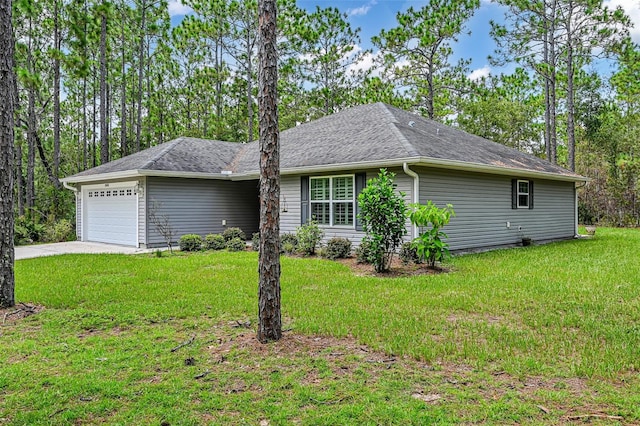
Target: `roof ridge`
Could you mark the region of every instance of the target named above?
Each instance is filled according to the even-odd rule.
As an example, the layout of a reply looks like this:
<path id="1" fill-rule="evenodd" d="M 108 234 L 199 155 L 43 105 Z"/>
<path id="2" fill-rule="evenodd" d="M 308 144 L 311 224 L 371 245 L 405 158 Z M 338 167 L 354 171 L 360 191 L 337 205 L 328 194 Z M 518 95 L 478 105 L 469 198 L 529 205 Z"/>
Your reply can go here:
<path id="1" fill-rule="evenodd" d="M 406 151 L 409 156 L 419 156 L 419 153 L 416 149 L 400 130 L 397 125 L 399 121 L 395 115 L 391 111 L 392 106 L 382 102 L 379 102 L 380 106 L 383 110 L 391 119 L 390 128 L 391 126 L 392 131 L 396 133 L 400 142 Z"/>
<path id="2" fill-rule="evenodd" d="M 145 169 L 151 166 L 156 162 L 163 156 L 173 149 L 178 143 L 185 140 L 185 137 L 180 137 L 166 143 L 167 146 L 160 150 L 159 153 L 140 167 L 141 169 Z"/>

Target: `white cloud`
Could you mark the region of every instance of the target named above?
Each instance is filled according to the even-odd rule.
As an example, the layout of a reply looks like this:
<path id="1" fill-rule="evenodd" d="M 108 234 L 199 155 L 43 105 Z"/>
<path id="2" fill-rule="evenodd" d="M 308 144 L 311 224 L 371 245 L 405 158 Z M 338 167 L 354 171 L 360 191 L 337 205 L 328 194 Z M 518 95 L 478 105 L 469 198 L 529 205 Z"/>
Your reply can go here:
<path id="1" fill-rule="evenodd" d="M 477 81 L 483 78 L 488 77 L 491 73 L 491 67 L 487 66 L 484 66 L 484 67 L 477 69 L 473 71 L 468 75 L 468 79 L 472 81 Z"/>
<path id="2" fill-rule="evenodd" d="M 186 15 L 194 11 L 192 8 L 183 4 L 182 4 L 180 0 L 169 0 L 168 5 L 168 10 L 171 17 L 175 16 L 179 16 Z"/>
<path id="3" fill-rule="evenodd" d="M 377 0 L 371 0 L 366 4 L 360 7 L 356 8 L 348 9 L 346 13 L 350 16 L 362 16 L 366 15 L 375 4 L 377 4 Z"/>
<path id="4" fill-rule="evenodd" d="M 602 4 L 612 10 L 619 6 L 624 10 L 631 20 L 633 26 L 630 30 L 631 36 L 634 42 L 640 43 L 640 2 L 637 0 L 605 0 Z"/>

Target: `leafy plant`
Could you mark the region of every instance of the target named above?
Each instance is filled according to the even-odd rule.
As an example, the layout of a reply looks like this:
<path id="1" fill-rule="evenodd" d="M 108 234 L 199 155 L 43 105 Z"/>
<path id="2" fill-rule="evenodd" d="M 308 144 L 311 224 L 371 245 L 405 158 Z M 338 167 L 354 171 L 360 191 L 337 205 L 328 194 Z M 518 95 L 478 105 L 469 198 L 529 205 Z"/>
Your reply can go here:
<path id="1" fill-rule="evenodd" d="M 421 228 L 429 228 L 422 232 L 413 242 L 417 253 L 421 258 L 425 260 L 430 267 L 434 267 L 437 261 L 442 261 L 450 256 L 448 245 L 444 240 L 449 237 L 440 229 L 448 224 L 451 218 L 455 213 L 451 204 L 447 204 L 445 208 L 438 208 L 430 199 L 426 205 L 416 204 L 412 204 L 409 216 L 412 223 Z"/>
<path id="2" fill-rule="evenodd" d="M 403 264 L 408 265 L 406 264 L 413 263 L 418 264 L 422 262 L 422 258 L 418 253 L 415 244 L 412 242 L 406 242 L 402 244 L 399 254 L 399 256 Z"/>
<path id="3" fill-rule="evenodd" d="M 260 240 L 260 236 L 259 232 L 255 232 L 257 233 L 253 233 L 252 238 L 252 249 L 255 251 L 259 251 Z"/>
<path id="4" fill-rule="evenodd" d="M 360 210 L 359 217 L 366 233 L 362 241 L 369 245 L 367 259 L 374 265 L 376 272 L 385 272 L 389 270 L 393 255 L 406 233 L 406 227 L 405 223 L 407 208 L 404 198 L 404 193 L 396 191 L 396 185 L 392 182 L 395 175 L 382 168 L 377 178 L 370 179 L 358 198 Z"/>
<path id="5" fill-rule="evenodd" d="M 370 263 L 369 259 L 370 257 L 370 250 L 371 250 L 369 242 L 365 240 L 362 240 L 359 246 L 355 249 L 356 261 L 359 264 L 363 264 Z"/>
<path id="6" fill-rule="evenodd" d="M 75 239 L 74 226 L 70 221 L 65 219 L 62 219 L 58 221 L 47 226 L 42 237 L 43 241 L 48 242 L 60 242 L 69 241 Z"/>
<path id="7" fill-rule="evenodd" d="M 226 246 L 226 242 L 224 237 L 220 234 L 209 234 L 205 236 L 204 245 L 205 249 L 210 250 L 223 250 Z"/>
<path id="8" fill-rule="evenodd" d="M 346 238 L 335 237 L 328 240 L 323 257 L 331 259 L 345 258 L 349 256 L 351 252 L 351 248 L 352 244 L 350 240 Z"/>
<path id="9" fill-rule="evenodd" d="M 245 250 L 246 246 L 246 244 L 245 240 L 237 237 L 236 237 L 226 242 L 226 246 L 227 250 L 234 252 L 237 252 Z"/>
<path id="10" fill-rule="evenodd" d="M 298 238 L 295 234 L 291 233 L 285 233 L 280 236 L 281 242 L 281 251 L 287 254 L 292 254 L 297 250 L 298 246 Z"/>
<path id="11" fill-rule="evenodd" d="M 185 251 L 197 251 L 201 250 L 203 243 L 202 236 L 195 234 L 186 234 L 181 236 L 179 240 L 179 244 L 180 250 Z"/>
<path id="12" fill-rule="evenodd" d="M 222 235 L 227 242 L 235 238 L 238 238 L 244 241 L 246 240 L 246 236 L 244 232 L 241 228 L 235 227 L 229 227 L 231 228 L 227 228 L 223 231 Z"/>
<path id="13" fill-rule="evenodd" d="M 298 241 L 297 250 L 303 254 L 308 255 L 313 255 L 324 234 L 315 221 L 311 220 L 297 228 L 296 233 Z"/>
<path id="14" fill-rule="evenodd" d="M 16 218 L 14 225 L 14 244 L 19 245 L 30 244 L 41 240 L 45 230 L 45 226 L 25 216 L 20 216 Z"/>

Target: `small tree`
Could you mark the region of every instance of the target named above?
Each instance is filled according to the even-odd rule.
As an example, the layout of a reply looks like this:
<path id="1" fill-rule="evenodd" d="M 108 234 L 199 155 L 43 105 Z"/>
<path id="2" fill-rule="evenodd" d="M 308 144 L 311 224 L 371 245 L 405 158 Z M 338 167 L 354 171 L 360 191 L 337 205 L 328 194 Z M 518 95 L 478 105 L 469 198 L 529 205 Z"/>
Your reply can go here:
<path id="1" fill-rule="evenodd" d="M 149 212 L 149 220 L 154 226 L 157 232 L 164 238 L 170 253 L 172 253 L 172 243 L 176 235 L 175 231 L 171 223 L 169 216 L 165 214 L 158 214 L 158 211 L 161 207 L 161 203 L 153 201 L 150 207 Z"/>
<path id="2" fill-rule="evenodd" d="M 393 255 L 406 233 L 406 224 L 405 224 L 407 208 L 404 198 L 404 193 L 396 191 L 396 185 L 392 182 L 395 175 L 382 168 L 377 178 L 370 179 L 358 197 L 358 201 L 360 209 L 359 217 L 366 234 L 362 244 L 367 244 L 369 248 L 367 256 L 368 260 L 374 265 L 376 272 L 384 272 L 389 271 Z"/>
<path id="3" fill-rule="evenodd" d="M 450 256 L 448 245 L 444 240 L 449 237 L 440 229 L 448 224 L 451 218 L 455 213 L 451 204 L 447 204 L 445 208 L 438 208 L 430 199 L 426 205 L 416 204 L 411 204 L 411 210 L 409 217 L 412 223 L 421 228 L 430 228 L 423 231 L 413 242 L 415 248 L 418 255 L 427 262 L 430 267 L 435 267 L 436 261 L 442 261 Z"/>

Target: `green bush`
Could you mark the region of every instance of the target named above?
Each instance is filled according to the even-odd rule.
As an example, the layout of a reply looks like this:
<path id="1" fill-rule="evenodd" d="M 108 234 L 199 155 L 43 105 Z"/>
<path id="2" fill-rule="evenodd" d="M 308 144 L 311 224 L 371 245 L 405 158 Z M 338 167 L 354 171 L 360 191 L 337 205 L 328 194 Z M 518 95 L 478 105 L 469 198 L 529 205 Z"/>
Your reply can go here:
<path id="1" fill-rule="evenodd" d="M 246 241 L 246 236 L 244 232 L 240 228 L 236 227 L 231 227 L 226 229 L 225 229 L 222 234 L 222 235 L 227 242 L 235 238 L 238 238 L 244 241 Z"/>
<path id="2" fill-rule="evenodd" d="M 436 261 L 442 261 L 450 256 L 448 245 L 444 240 L 449 237 L 440 229 L 448 224 L 451 218 L 455 213 L 451 204 L 447 204 L 445 208 L 438 208 L 430 199 L 426 205 L 413 204 L 409 217 L 412 223 L 421 228 L 429 228 L 420 234 L 413 242 L 417 252 L 421 259 L 425 259 L 430 267 L 435 267 Z"/>
<path id="3" fill-rule="evenodd" d="M 226 246 L 226 242 L 224 237 L 220 234 L 209 234 L 205 236 L 204 244 L 205 250 L 223 250 Z"/>
<path id="4" fill-rule="evenodd" d="M 371 262 L 369 260 L 370 256 L 370 252 L 371 248 L 369 243 L 365 240 L 362 240 L 359 246 L 355 249 L 356 261 L 359 264 L 367 264 Z"/>
<path id="5" fill-rule="evenodd" d="M 334 237 L 329 240 L 324 251 L 324 257 L 333 260 L 333 259 L 344 258 L 348 257 L 351 253 L 351 246 L 352 244 L 350 240 L 346 238 Z"/>
<path id="6" fill-rule="evenodd" d="M 23 245 L 41 241 L 45 230 L 45 226 L 34 221 L 24 216 L 19 216 L 14 223 L 14 245 Z"/>
<path id="7" fill-rule="evenodd" d="M 252 249 L 255 251 L 259 251 L 260 240 L 260 236 L 259 232 L 255 232 L 257 233 L 253 233 L 252 238 Z"/>
<path id="8" fill-rule="evenodd" d="M 304 224 L 297 228 L 296 233 L 298 241 L 297 250 L 304 255 L 311 255 L 315 254 L 315 250 L 325 233 L 319 228 L 318 223 L 312 220 Z"/>
<path id="9" fill-rule="evenodd" d="M 367 235 L 362 239 L 369 244 L 368 260 L 373 264 L 376 272 L 385 272 L 390 269 L 392 258 L 406 233 L 406 228 L 405 224 L 407 207 L 404 198 L 404 193 L 396 191 L 396 186 L 393 182 L 394 174 L 382 169 L 377 178 L 370 179 L 358 197 L 358 201 L 360 209 L 359 218 Z"/>
<path id="10" fill-rule="evenodd" d="M 201 236 L 196 234 L 186 234 L 181 236 L 179 240 L 179 244 L 180 250 L 185 251 L 197 251 L 201 250 L 203 244 L 203 240 Z"/>
<path id="11" fill-rule="evenodd" d="M 422 261 L 421 257 L 418 255 L 417 250 L 415 246 L 412 242 L 406 242 L 402 244 L 399 254 L 399 256 L 403 264 L 406 265 L 410 263 L 420 264 Z"/>
<path id="12" fill-rule="evenodd" d="M 237 237 L 236 237 L 226 242 L 226 249 L 232 252 L 236 252 L 245 250 L 246 246 L 246 244 L 245 240 Z"/>
<path id="13" fill-rule="evenodd" d="M 298 247 L 298 239 L 296 235 L 291 233 L 285 233 L 280 236 L 281 251 L 287 254 L 291 254 L 297 251 Z"/>
<path id="14" fill-rule="evenodd" d="M 65 219 L 62 219 L 57 222 L 51 224 L 47 226 L 44 232 L 42 239 L 45 242 L 52 242 L 50 243 L 59 242 L 70 241 L 76 239 L 75 233 L 74 226 L 70 221 Z"/>

